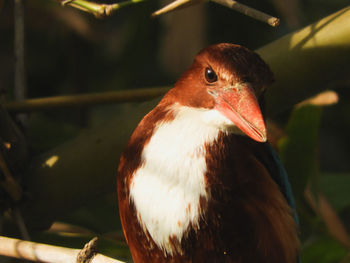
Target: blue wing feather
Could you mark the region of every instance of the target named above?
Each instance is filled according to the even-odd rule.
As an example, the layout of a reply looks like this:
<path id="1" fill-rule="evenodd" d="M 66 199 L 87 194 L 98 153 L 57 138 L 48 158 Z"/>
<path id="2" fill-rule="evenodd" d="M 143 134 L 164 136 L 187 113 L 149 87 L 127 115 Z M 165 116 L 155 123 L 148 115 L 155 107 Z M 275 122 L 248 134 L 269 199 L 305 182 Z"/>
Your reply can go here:
<path id="1" fill-rule="evenodd" d="M 293 216 L 298 226 L 299 226 L 299 219 L 297 214 L 296 209 L 295 201 L 291 185 L 290 184 L 286 170 L 285 170 L 281 160 L 275 151 L 271 146 L 269 143 L 265 143 L 266 151 L 268 155 L 268 159 L 271 160 L 267 166 L 266 166 L 269 171 L 270 169 L 270 174 L 272 178 L 277 184 L 279 186 L 282 193 L 286 199 L 290 207 L 292 208 L 293 212 Z M 298 257 L 297 263 L 301 263 L 300 257 Z"/>
<path id="2" fill-rule="evenodd" d="M 272 161 L 268 167 L 272 165 L 276 167 L 271 167 L 273 171 L 270 171 L 270 174 L 273 179 L 278 185 L 279 186 L 281 191 L 286 199 L 290 207 L 293 209 L 294 213 L 294 217 L 297 224 L 299 225 L 299 220 L 296 211 L 296 207 L 293 193 L 288 177 L 286 170 L 285 170 L 281 160 L 275 151 L 270 145 L 271 144 L 266 143 L 266 151 L 269 156 L 269 157 Z"/>

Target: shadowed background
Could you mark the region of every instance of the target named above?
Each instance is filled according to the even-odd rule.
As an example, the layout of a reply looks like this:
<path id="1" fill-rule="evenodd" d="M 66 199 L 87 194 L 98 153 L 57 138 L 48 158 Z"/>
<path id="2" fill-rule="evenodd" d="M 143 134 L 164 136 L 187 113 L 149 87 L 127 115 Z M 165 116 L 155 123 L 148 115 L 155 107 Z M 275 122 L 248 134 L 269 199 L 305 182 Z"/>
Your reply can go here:
<path id="1" fill-rule="evenodd" d="M 249 0 L 241 2 L 268 13 L 281 18 L 281 26 L 274 28 L 214 3 L 203 4 L 152 19 L 149 14 L 168 2 L 149 1 L 122 8 L 109 18 L 102 20 L 70 7 L 63 7 L 56 1 L 38 0 L 25 3 L 25 63 L 27 83 L 27 98 L 171 86 L 185 69 L 190 65 L 195 54 L 207 45 L 222 42 L 229 42 L 243 45 L 255 50 L 287 34 L 319 20 L 347 6 L 347 0 L 271 0 L 267 1 Z M 350 164 L 349 160 L 350 106 L 350 66 L 345 62 L 350 60 L 350 54 L 336 46 L 328 45 L 306 50 L 301 50 L 306 41 L 312 42 L 316 33 L 338 17 L 312 28 L 299 43 L 293 43 L 293 38 L 288 38 L 281 44 L 262 50 L 264 59 L 273 60 L 281 54 L 287 54 L 280 63 L 271 64 L 272 70 L 280 72 L 282 87 L 273 87 L 269 96 L 268 114 L 274 146 L 280 150 L 293 184 L 301 219 L 301 235 L 303 242 L 303 262 L 346 262 L 350 244 L 346 230 L 350 228 Z M 25 194 L 21 202 L 25 220 L 31 233 L 32 240 L 72 247 L 81 247 L 91 236 L 101 235 L 101 252 L 119 259 L 130 260 L 120 227 L 116 204 L 115 180 L 102 175 L 118 168 L 118 156 L 112 157 L 114 147 L 122 148 L 135 124 L 154 103 L 139 104 L 133 103 L 118 104 L 89 107 L 64 108 L 31 112 L 22 128 L 29 148 L 29 166 L 24 168 L 21 180 Z M 0 0 L 0 96 L 2 104 L 14 100 L 14 28 L 14 7 L 12 1 Z M 295 104 L 322 91 L 331 89 L 337 92 L 340 99 L 336 105 L 323 108 L 313 106 L 294 109 Z M 56 170 L 65 173 L 67 165 L 74 168 L 69 175 L 62 173 L 62 179 L 53 179 L 48 176 L 38 178 L 37 168 L 49 158 L 56 155 L 70 163 L 63 162 L 63 168 L 58 160 Z M 304 192 L 308 181 L 312 193 L 319 192 L 328 199 L 323 207 L 322 199 L 305 197 Z M 4 234 L 20 237 L 15 225 L 4 223 Z M 300 65 L 304 65 L 309 78 L 294 77 L 292 72 L 300 70 Z M 89 155 L 86 163 L 80 163 L 78 156 L 95 151 L 97 156 Z M 85 180 L 77 174 L 94 173 L 95 180 Z M 39 172 L 50 175 L 50 163 Z M 85 189 L 89 189 L 89 196 L 76 194 Z M 327 214 L 335 212 L 335 217 L 327 221 Z M 283 53 L 288 45 L 292 46 L 289 53 Z M 313 64 L 313 60 L 323 61 L 317 65 Z M 127 115 L 132 113 L 132 120 L 128 121 Z M 52 187 L 55 191 L 40 191 Z M 301 82 L 304 90 L 297 89 Z M 298 68 L 293 64 L 299 60 Z M 299 150 L 297 145 L 305 146 Z M 60 191 L 62 196 L 55 195 Z M 77 188 L 79 184 L 83 190 Z"/>

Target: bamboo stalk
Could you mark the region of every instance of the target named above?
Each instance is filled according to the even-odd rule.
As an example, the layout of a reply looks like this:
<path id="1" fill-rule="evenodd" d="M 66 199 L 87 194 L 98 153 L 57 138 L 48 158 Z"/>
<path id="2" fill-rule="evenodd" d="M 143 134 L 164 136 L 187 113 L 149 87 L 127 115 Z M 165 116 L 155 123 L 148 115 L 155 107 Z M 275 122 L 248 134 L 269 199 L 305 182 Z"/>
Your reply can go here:
<path id="1" fill-rule="evenodd" d="M 350 6 L 347 7 L 324 18 L 312 24 L 285 36 L 257 50 L 257 52 L 269 65 L 275 76 L 276 83 L 266 91 L 266 102 L 268 115 L 274 115 L 289 109 L 299 102 L 321 91 L 329 88 L 329 83 L 340 78 L 346 74 L 349 70 L 350 48 L 350 25 L 349 21 L 350 17 Z"/>
<path id="2" fill-rule="evenodd" d="M 10 257 L 38 262 L 59 263 L 75 263 L 78 255 L 81 250 L 79 249 L 74 249 L 56 246 L 21 240 L 17 239 L 0 236 L 0 255 Z M 88 262 L 93 263 L 122 263 L 124 262 L 99 254 L 97 254 Z"/>

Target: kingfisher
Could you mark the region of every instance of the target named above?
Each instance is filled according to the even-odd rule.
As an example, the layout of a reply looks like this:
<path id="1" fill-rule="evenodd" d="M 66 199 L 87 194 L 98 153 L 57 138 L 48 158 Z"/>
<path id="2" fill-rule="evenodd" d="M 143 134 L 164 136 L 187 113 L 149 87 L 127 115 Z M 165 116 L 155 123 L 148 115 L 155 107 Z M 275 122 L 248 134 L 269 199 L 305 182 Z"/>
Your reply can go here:
<path id="1" fill-rule="evenodd" d="M 277 155 L 268 143 L 264 115 L 264 95 L 266 88 L 273 83 L 273 75 L 268 66 L 257 54 L 242 46 L 226 43 L 221 43 L 204 48 L 195 58 L 193 63 L 161 100 L 158 105 L 143 118 L 134 131 L 121 157 L 118 169 L 117 184 L 119 210 L 123 231 L 135 263 L 230 263 L 295 263 L 299 261 L 299 244 L 297 220 L 291 188 L 286 174 Z"/>

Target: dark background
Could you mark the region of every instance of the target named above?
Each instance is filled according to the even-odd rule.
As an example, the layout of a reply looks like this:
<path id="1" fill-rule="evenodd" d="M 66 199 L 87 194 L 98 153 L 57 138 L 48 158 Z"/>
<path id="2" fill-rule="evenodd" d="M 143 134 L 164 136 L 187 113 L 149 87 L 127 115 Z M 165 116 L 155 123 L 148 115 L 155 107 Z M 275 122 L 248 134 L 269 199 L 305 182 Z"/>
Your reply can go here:
<path id="1" fill-rule="evenodd" d="M 56 1 L 36 0 L 25 2 L 25 58 L 28 98 L 47 97 L 51 96 L 166 86 L 171 86 L 179 76 L 190 64 L 195 54 L 207 45 L 222 42 L 229 42 L 244 45 L 251 49 L 256 49 L 286 34 L 303 27 L 347 6 L 348 0 L 247 0 L 242 2 L 252 7 L 281 18 L 281 26 L 274 28 L 214 3 L 207 3 L 157 18 L 150 18 L 150 14 L 166 2 L 148 1 L 123 8 L 107 19 L 97 19 L 91 15 L 67 6 L 63 7 Z M 337 213 L 346 227 L 350 228 L 350 161 L 350 117 L 349 91 L 350 79 L 349 68 L 345 68 L 340 78 L 326 84 L 319 90 L 330 89 L 334 90 L 339 94 L 340 102 L 323 110 L 317 147 L 319 172 L 324 176 L 321 183 Z M 83 129 L 102 124 L 109 116 L 117 115 L 124 105 L 90 107 L 89 108 L 61 109 L 31 113 L 25 126 L 25 134 L 30 147 L 30 153 L 32 157 L 45 152 L 78 135 Z M 108 215 L 114 211 L 104 212 L 115 205 L 114 195 L 102 198 L 107 207 L 102 207 L 99 200 L 88 208 L 83 208 L 61 220 L 70 225 L 78 225 L 104 237 L 102 252 L 127 260 L 128 256 L 119 226 L 112 228 L 115 218 Z M 305 217 L 312 217 L 313 224 L 306 224 L 308 228 L 303 237 L 303 247 L 306 251 L 305 262 L 350 262 L 345 259 L 349 249 L 328 234 L 327 229 L 321 218 L 312 214 L 305 204 Z M 3 102 L 13 100 L 14 72 L 14 13 L 13 1 L 0 0 L 0 89 Z M 34 233 L 34 239 L 44 242 L 78 247 L 86 241 L 86 237 L 77 236 L 76 243 L 72 238 L 68 241 L 58 231 Z M 284 128 L 290 117 L 290 111 L 275 112 L 274 120 L 279 127 Z M 92 216 L 91 211 L 97 211 L 108 222 L 98 222 L 101 218 Z M 340 180 L 333 181 L 332 175 L 341 176 Z M 334 187 L 328 188 L 329 182 L 334 183 Z M 122 247 L 116 248 L 115 241 Z"/>

